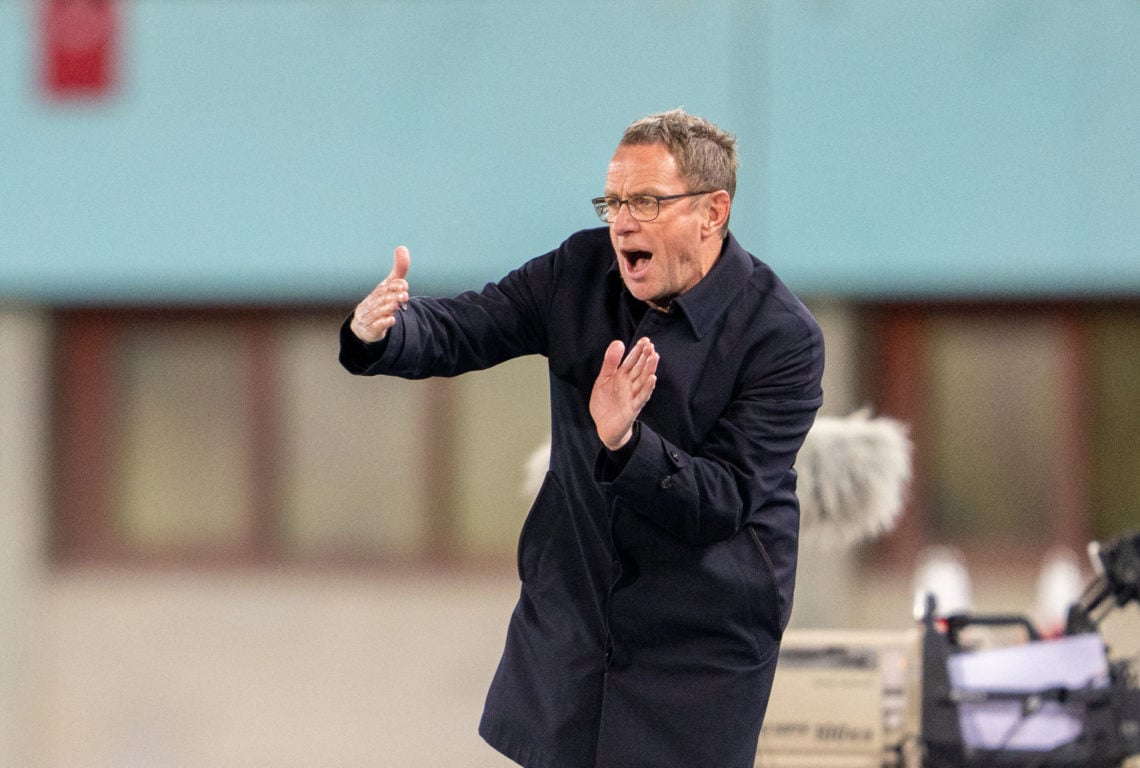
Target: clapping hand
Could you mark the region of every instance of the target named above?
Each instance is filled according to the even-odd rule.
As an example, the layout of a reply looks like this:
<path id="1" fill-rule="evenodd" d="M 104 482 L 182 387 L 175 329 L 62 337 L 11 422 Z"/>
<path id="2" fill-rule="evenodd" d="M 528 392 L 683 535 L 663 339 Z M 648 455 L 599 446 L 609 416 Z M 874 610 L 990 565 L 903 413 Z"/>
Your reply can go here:
<path id="1" fill-rule="evenodd" d="M 625 445 L 632 436 L 633 424 L 652 394 L 657 380 L 656 373 L 659 357 L 649 338 L 641 337 L 622 360 L 626 346 L 619 340 L 612 341 L 606 350 L 601 370 L 593 387 L 589 407 L 599 437 L 608 450 L 616 450 Z"/>

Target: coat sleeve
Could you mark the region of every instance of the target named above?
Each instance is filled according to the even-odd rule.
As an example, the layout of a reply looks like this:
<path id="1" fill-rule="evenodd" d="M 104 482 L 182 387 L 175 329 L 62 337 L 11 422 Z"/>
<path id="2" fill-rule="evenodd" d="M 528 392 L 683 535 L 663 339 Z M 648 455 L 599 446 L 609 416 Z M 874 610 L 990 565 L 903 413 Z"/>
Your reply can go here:
<path id="1" fill-rule="evenodd" d="M 553 287 L 554 253 L 529 261 L 496 283 L 491 283 L 478 292 L 470 291 L 451 298 L 411 297 L 406 311 L 397 313 L 397 322 L 384 340 L 371 344 L 362 343 L 349 329 L 351 315 L 340 328 L 340 362 L 351 373 L 363 375 L 385 374 L 412 379 L 454 375 L 487 368 L 509 359 L 528 354 L 546 354 L 549 295 Z"/>
<path id="2" fill-rule="evenodd" d="M 823 340 L 817 324 L 800 324 L 800 334 L 785 338 L 779 355 L 763 355 L 763 363 L 750 366 L 742 374 L 743 386 L 700 445 L 689 453 L 663 437 L 650 426 L 641 422 L 637 447 L 623 464 L 616 464 L 609 455 L 599 454 L 595 467 L 595 478 L 613 495 L 678 538 L 692 544 L 705 544 L 731 537 L 745 524 L 760 522 L 767 511 L 785 516 L 796 511 L 794 460 L 822 402 Z"/>

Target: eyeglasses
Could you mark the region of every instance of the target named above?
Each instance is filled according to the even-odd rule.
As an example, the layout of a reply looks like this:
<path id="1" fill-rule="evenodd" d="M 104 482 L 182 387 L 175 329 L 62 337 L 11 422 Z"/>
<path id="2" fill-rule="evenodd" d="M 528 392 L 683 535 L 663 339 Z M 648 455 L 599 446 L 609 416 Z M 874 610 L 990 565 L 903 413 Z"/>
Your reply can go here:
<path id="1" fill-rule="evenodd" d="M 595 198 L 591 201 L 599 218 L 608 225 L 616 220 L 622 205 L 626 205 L 632 217 L 636 220 L 643 222 L 649 222 L 654 220 L 659 216 L 661 203 L 679 199 L 711 193 L 716 190 L 700 191 L 665 196 L 645 195 L 636 195 L 624 200 L 611 196 L 607 196 Z"/>

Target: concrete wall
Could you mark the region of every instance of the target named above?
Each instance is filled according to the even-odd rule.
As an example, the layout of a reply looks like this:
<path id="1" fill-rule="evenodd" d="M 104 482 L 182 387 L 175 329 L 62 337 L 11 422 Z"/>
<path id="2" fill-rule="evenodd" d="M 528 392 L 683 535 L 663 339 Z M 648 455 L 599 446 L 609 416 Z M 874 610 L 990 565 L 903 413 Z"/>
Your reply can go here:
<path id="1" fill-rule="evenodd" d="M 44 546 L 49 516 L 46 446 L 49 426 L 46 317 L 37 310 L 9 306 L 0 317 L 0 575 L 0 768 L 371 768 L 375 766 L 462 766 L 466 768 L 505 768 L 510 764 L 479 740 L 476 730 L 484 695 L 496 665 L 518 584 L 511 557 L 475 571 L 444 572 L 355 569 L 269 568 L 174 570 L 159 568 L 77 568 L 51 563 Z M 902 629 L 912 626 L 910 573 L 884 570 L 851 554 L 804 550 L 794 628 Z M 847 307 L 838 304 L 815 307 L 829 340 L 828 410 L 840 414 L 854 408 L 854 324 Z M 973 573 L 976 610 L 1026 612 L 1032 607 L 1036 563 L 1019 563 L 995 572 Z M 1124 657 L 1140 655 L 1140 614 L 1133 605 L 1105 627 L 1115 653 Z"/>
<path id="2" fill-rule="evenodd" d="M 40 725 L 38 704 L 42 697 L 40 643 L 45 635 L 41 600 L 46 593 L 46 565 L 44 543 L 47 504 L 45 480 L 48 414 L 47 410 L 46 329 L 40 314 L 30 310 L 0 310 L 0 490 L 0 643 L 0 768 L 21 768 L 38 765 Z"/>
<path id="3" fill-rule="evenodd" d="M 517 586 L 510 573 L 469 578 L 383 574 L 343 575 L 263 572 L 194 574 L 66 573 L 54 576 L 42 594 L 43 631 L 36 644 L 42 672 L 37 682 L 41 702 L 39 760 L 20 765 L 96 768 L 286 768 L 445 765 L 494 768 L 511 764 L 483 744 L 476 731 L 484 695 L 497 663 Z"/>

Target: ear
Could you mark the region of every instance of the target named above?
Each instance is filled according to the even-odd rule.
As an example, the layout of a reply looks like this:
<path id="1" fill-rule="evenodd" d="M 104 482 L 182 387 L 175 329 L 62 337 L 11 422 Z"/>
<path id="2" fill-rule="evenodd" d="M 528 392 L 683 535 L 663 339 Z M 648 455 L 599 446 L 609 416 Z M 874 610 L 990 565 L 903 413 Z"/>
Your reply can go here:
<path id="1" fill-rule="evenodd" d="M 732 204 L 732 200 L 727 190 L 719 190 L 709 194 L 708 199 L 707 216 L 704 223 L 704 233 L 706 237 L 719 236 L 728 221 Z"/>

